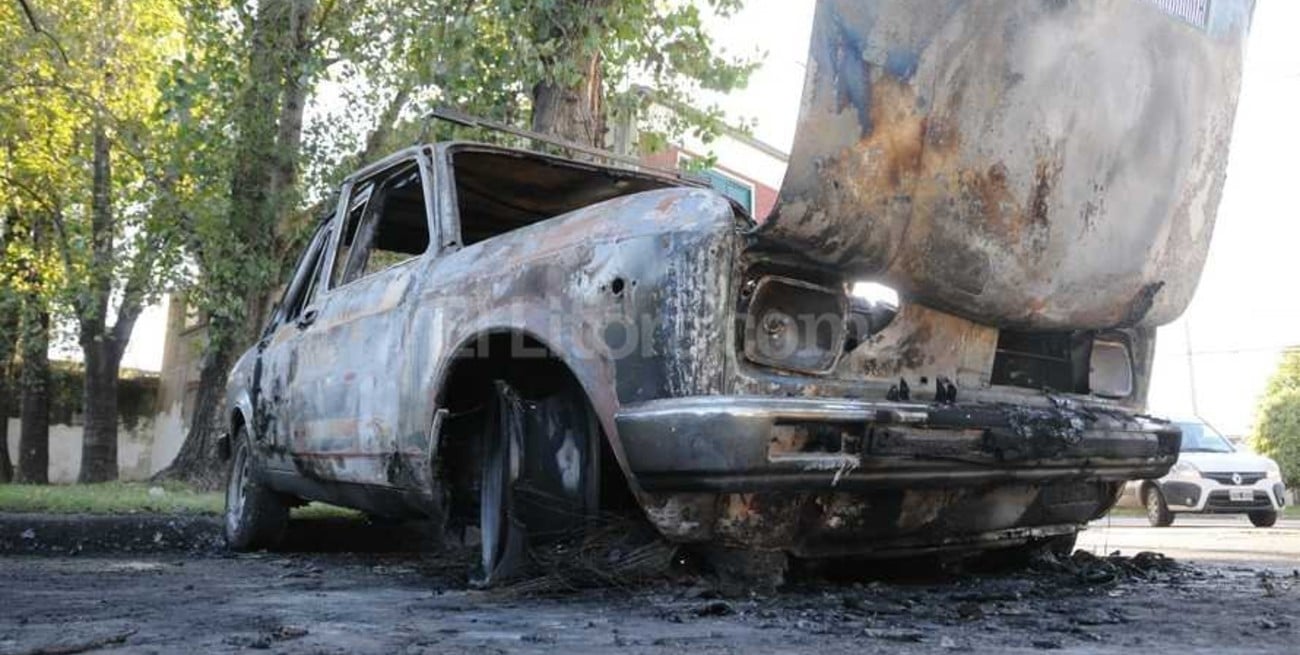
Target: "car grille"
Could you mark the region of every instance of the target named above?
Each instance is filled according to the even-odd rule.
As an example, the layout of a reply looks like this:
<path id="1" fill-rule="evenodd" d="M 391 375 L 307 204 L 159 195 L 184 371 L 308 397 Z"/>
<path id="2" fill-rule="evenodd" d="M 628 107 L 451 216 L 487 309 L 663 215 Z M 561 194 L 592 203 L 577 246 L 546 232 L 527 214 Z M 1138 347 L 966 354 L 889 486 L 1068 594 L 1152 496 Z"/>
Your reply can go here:
<path id="1" fill-rule="evenodd" d="M 1254 491 L 1252 502 L 1231 502 L 1228 490 L 1210 492 L 1204 509 L 1211 511 L 1216 510 L 1229 510 L 1233 511 L 1252 510 L 1271 510 L 1273 507 L 1267 493 L 1263 491 Z"/>
<path id="2" fill-rule="evenodd" d="M 1233 475 L 1239 475 L 1241 480 L 1240 485 L 1246 486 L 1254 484 L 1265 477 L 1265 474 L 1256 472 L 1250 473 L 1231 473 L 1233 472 L 1223 473 L 1216 472 L 1214 473 L 1202 473 L 1203 477 L 1220 483 L 1226 485 L 1237 485 L 1233 480 Z"/>
<path id="3" fill-rule="evenodd" d="M 1146 0 L 1150 3 L 1158 6 L 1168 13 L 1184 20 L 1200 28 L 1206 28 L 1208 18 L 1209 0 Z"/>

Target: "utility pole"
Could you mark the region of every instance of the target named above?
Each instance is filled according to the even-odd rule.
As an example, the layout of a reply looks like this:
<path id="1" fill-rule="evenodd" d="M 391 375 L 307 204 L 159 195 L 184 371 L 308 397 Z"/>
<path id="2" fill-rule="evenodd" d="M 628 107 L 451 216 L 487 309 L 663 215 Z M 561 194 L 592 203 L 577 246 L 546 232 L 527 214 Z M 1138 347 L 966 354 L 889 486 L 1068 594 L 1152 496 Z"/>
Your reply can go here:
<path id="1" fill-rule="evenodd" d="M 1194 359 L 1190 329 L 1190 317 L 1184 317 L 1183 324 L 1185 339 L 1187 365 L 1192 415 L 1199 419 L 1201 419 L 1198 406 Z"/>

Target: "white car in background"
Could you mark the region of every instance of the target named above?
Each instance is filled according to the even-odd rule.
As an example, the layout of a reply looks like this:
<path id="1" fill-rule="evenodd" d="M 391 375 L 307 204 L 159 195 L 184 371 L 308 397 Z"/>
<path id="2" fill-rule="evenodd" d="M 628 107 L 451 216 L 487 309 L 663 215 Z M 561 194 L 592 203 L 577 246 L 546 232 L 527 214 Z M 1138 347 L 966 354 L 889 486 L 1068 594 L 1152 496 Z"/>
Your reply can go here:
<path id="1" fill-rule="evenodd" d="M 1240 450 L 1209 425 L 1198 421 L 1180 422 L 1182 441 L 1179 458 L 1168 475 L 1156 480 L 1136 480 L 1129 482 L 1125 494 L 1142 505 L 1152 526 L 1165 527 L 1173 523 L 1175 514 L 1245 514 L 1255 527 L 1273 526 L 1286 502 L 1285 489 L 1278 465 L 1272 459 Z"/>

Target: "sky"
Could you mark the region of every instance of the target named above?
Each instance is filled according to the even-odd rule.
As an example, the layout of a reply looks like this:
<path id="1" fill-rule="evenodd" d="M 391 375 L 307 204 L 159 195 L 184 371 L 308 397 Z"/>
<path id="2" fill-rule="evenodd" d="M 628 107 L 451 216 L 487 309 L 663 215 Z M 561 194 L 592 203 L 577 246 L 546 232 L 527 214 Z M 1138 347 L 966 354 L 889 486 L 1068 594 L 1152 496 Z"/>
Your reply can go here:
<path id="1" fill-rule="evenodd" d="M 1229 161 L 1228 176 L 1204 274 L 1190 307 L 1181 319 L 1159 331 L 1150 407 L 1159 413 L 1192 416 L 1194 412 L 1226 434 L 1245 434 L 1252 422 L 1255 402 L 1285 347 L 1300 348 L 1300 295 L 1293 285 L 1300 279 L 1300 205 L 1293 194 L 1300 183 L 1300 168 L 1295 160 L 1300 151 L 1300 3 L 1295 0 L 1259 0 L 1253 22 Z"/>
<path id="2" fill-rule="evenodd" d="M 1229 160 L 1228 177 L 1204 275 L 1187 313 L 1178 321 L 1160 329 L 1149 404 L 1152 413 L 1182 417 L 1198 415 L 1228 434 L 1246 434 L 1252 420 L 1255 401 L 1284 348 L 1300 345 L 1300 294 L 1290 286 L 1300 282 L 1300 206 L 1292 194 L 1300 183 L 1300 25 L 1300 0 L 1258 0 L 1247 52 L 1243 85 Z M 788 152 L 798 114 L 814 0 L 749 0 L 744 10 L 729 18 L 711 21 L 710 27 L 720 45 L 739 56 L 765 52 L 761 68 L 752 76 L 748 88 L 727 95 L 701 94 L 699 104 L 718 102 L 733 118 L 755 119 L 754 136 Z M 166 316 L 165 307 L 152 307 L 141 317 L 124 359 L 125 366 L 154 370 L 160 369 Z"/>

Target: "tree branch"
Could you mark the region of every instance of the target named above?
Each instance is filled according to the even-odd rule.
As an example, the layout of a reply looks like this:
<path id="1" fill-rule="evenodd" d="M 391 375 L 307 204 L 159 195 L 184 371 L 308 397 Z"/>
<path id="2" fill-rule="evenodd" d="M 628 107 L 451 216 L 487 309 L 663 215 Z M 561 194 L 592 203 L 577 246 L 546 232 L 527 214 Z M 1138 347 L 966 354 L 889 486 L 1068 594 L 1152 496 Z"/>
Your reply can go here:
<path id="1" fill-rule="evenodd" d="M 36 189 L 18 179 L 0 173 L 0 179 L 11 185 L 47 210 L 59 238 L 59 250 L 66 274 L 71 278 L 73 271 L 70 240 L 63 220 L 62 207 L 56 202 L 50 200 Z"/>
<path id="2" fill-rule="evenodd" d="M 329 0 L 321 6 L 319 17 L 314 27 L 314 35 L 308 38 L 306 45 L 313 49 L 321 43 L 322 43 L 327 32 L 326 25 L 337 3 L 333 0 Z"/>
<path id="3" fill-rule="evenodd" d="M 111 332 L 111 337 L 116 345 L 125 346 L 137 319 L 143 310 L 146 288 L 159 253 L 165 245 L 163 235 L 155 232 L 135 254 L 123 290 L 116 315 L 116 320 Z"/>
<path id="4" fill-rule="evenodd" d="M 54 46 L 57 50 L 65 65 L 70 65 L 70 60 L 63 46 L 53 34 L 42 27 L 37 19 L 33 10 L 27 0 L 17 0 L 20 6 L 34 32 L 47 38 Z"/>

